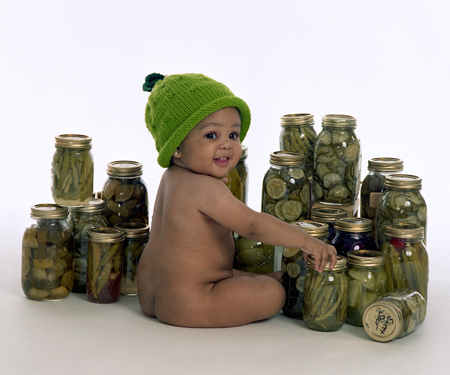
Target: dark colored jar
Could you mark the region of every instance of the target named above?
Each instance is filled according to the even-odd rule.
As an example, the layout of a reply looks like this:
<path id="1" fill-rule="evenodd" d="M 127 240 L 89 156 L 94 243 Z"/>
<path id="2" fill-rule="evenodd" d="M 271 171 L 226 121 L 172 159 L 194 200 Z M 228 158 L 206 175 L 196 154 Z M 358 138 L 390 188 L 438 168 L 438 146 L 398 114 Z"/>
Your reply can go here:
<path id="1" fill-rule="evenodd" d="M 335 234 L 335 230 L 334 228 L 336 219 L 342 218 L 348 216 L 348 212 L 343 209 L 335 207 L 316 207 L 311 210 L 311 220 L 327 224 L 328 226 L 328 240 L 331 244 L 331 241 Z"/>
<path id="2" fill-rule="evenodd" d="M 378 250 L 375 241 L 371 235 L 372 227 L 372 222 L 368 219 L 356 217 L 337 219 L 334 228 L 336 232 L 334 238 L 330 242 L 336 249 L 338 255 L 346 256 L 349 251 L 358 250 Z"/>

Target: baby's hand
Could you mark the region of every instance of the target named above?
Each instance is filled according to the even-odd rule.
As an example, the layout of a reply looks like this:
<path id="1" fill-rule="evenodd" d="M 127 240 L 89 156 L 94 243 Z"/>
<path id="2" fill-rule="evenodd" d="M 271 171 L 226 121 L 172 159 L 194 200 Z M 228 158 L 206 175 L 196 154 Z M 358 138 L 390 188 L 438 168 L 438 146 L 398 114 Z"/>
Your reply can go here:
<path id="1" fill-rule="evenodd" d="M 311 236 L 309 240 L 304 248 L 304 252 L 308 253 L 314 257 L 315 261 L 315 270 L 322 273 L 329 259 L 330 261 L 330 269 L 333 269 L 336 263 L 337 259 L 337 254 L 336 250 L 333 246 L 325 244 L 325 243 Z"/>

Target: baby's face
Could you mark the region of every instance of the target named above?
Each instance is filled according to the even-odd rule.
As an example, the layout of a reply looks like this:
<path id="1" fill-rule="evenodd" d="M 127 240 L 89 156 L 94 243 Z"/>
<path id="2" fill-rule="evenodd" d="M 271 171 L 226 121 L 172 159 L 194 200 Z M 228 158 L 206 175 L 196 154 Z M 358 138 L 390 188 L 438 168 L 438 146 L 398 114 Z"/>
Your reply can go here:
<path id="1" fill-rule="evenodd" d="M 206 117 L 193 128 L 179 146 L 179 154 L 173 157 L 173 163 L 180 166 L 187 168 L 197 173 L 208 175 L 218 178 L 224 177 L 227 173 L 235 167 L 239 160 L 242 152 L 240 141 L 240 135 L 241 121 L 239 112 L 234 106 L 220 109 Z"/>

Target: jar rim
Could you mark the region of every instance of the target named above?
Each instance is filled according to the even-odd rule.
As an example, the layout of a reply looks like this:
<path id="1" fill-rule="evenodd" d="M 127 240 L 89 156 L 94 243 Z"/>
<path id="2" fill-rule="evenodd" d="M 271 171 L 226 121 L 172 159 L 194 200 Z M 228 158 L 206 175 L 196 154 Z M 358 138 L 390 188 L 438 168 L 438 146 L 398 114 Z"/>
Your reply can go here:
<path id="1" fill-rule="evenodd" d="M 92 149 L 92 139 L 90 136 L 79 134 L 61 134 L 55 137 L 55 147 L 67 148 L 86 149 Z"/>
<path id="2" fill-rule="evenodd" d="M 329 257 L 326 265 L 324 269 L 324 271 L 338 271 L 344 270 L 347 268 L 347 264 L 346 259 L 342 256 L 338 255 L 337 257 L 337 261 L 335 267 L 331 270 L 330 267 L 330 259 Z M 315 260 L 313 256 L 309 256 L 308 259 L 307 263 L 307 267 L 310 269 L 315 269 Z"/>
<path id="3" fill-rule="evenodd" d="M 372 171 L 385 172 L 395 172 L 403 170 L 403 160 L 397 158 L 389 157 L 378 157 L 368 160 L 368 170 Z"/>
<path id="4" fill-rule="evenodd" d="M 271 164 L 280 165 L 292 165 L 299 166 L 303 164 L 304 164 L 304 154 L 302 153 L 287 151 L 275 151 L 270 154 L 270 162 Z"/>
<path id="5" fill-rule="evenodd" d="M 290 224 L 294 226 L 300 228 L 309 234 L 314 237 L 320 237 L 328 235 L 328 224 L 315 221 L 311 220 L 304 220 L 300 221 L 295 221 Z"/>
<path id="6" fill-rule="evenodd" d="M 347 259 L 347 263 L 353 266 L 364 267 L 380 267 L 385 265 L 385 260 L 384 256 L 380 251 L 372 250 L 353 250 L 346 253 Z"/>
<path id="7" fill-rule="evenodd" d="M 340 127 L 345 128 L 355 128 L 356 126 L 356 118 L 352 116 L 348 115 L 340 114 L 328 114 L 322 117 L 322 126 Z"/>
<path id="8" fill-rule="evenodd" d="M 314 125 L 314 115 L 313 115 L 309 113 L 296 113 L 294 114 L 287 114 L 281 117 L 281 125 L 282 127 L 289 126 L 306 125 L 311 126 L 309 125 Z"/>
<path id="9" fill-rule="evenodd" d="M 137 222 L 121 222 L 123 223 L 118 223 L 114 225 L 115 228 L 123 231 L 124 233 L 124 237 L 127 238 L 138 238 L 145 237 L 149 236 L 150 227 L 146 224 Z"/>
<path id="10" fill-rule="evenodd" d="M 135 176 L 139 176 L 143 174 L 143 169 L 142 171 L 143 165 L 137 161 L 123 160 L 119 160 L 117 161 L 113 161 L 107 164 L 107 174 L 111 176 L 128 177 Z"/>
<path id="11" fill-rule="evenodd" d="M 51 203 L 45 203 L 41 204 L 37 204 L 31 207 L 31 217 L 38 219 L 64 219 L 68 217 L 69 212 L 67 207 L 61 206 L 57 204 Z"/>
<path id="12" fill-rule="evenodd" d="M 95 198 L 91 198 L 90 202 L 88 204 L 81 206 L 77 206 L 69 207 L 69 211 L 71 212 L 84 213 L 101 213 L 105 212 L 106 208 L 106 206 L 105 202 L 101 199 Z"/>
<path id="13" fill-rule="evenodd" d="M 346 217 L 342 218 L 336 218 L 334 229 L 340 231 L 359 233 L 368 232 L 372 232 L 372 221 L 368 219 L 360 217 Z"/>

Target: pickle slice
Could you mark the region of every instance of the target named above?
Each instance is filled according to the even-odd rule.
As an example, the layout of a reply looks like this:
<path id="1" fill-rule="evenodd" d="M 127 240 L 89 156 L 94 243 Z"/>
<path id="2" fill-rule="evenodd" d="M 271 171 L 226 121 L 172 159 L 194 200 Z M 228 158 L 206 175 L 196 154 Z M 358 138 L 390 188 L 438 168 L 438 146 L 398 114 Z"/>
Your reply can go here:
<path id="1" fill-rule="evenodd" d="M 282 206 L 284 203 L 284 201 L 278 201 L 275 205 L 274 209 L 275 215 L 275 216 L 284 221 L 286 221 L 286 219 L 283 215 L 281 210 Z"/>
<path id="2" fill-rule="evenodd" d="M 294 258 L 296 254 L 300 251 L 302 250 L 298 248 L 292 248 L 286 247 L 285 249 L 284 247 L 283 254 L 282 252 L 283 257 L 290 259 L 290 258 Z"/>
<path id="3" fill-rule="evenodd" d="M 271 198 L 276 199 L 282 198 L 285 194 L 287 189 L 285 181 L 280 178 L 276 177 L 269 179 L 266 183 L 266 189 L 267 193 Z"/>
<path id="4" fill-rule="evenodd" d="M 284 202 L 282 206 L 281 207 L 281 212 L 284 217 L 288 220 L 292 221 L 296 219 L 301 215 L 302 211 L 302 204 L 300 201 L 294 200 L 289 200 L 285 202 Z"/>
<path id="5" fill-rule="evenodd" d="M 304 291 L 304 284 L 305 276 L 299 276 L 297 279 L 296 284 L 296 288 L 299 292 L 303 293 Z"/>
<path id="6" fill-rule="evenodd" d="M 286 270 L 288 275 L 292 278 L 294 278 L 298 277 L 301 271 L 301 269 L 299 265 L 295 262 L 289 262 L 286 266 Z"/>

